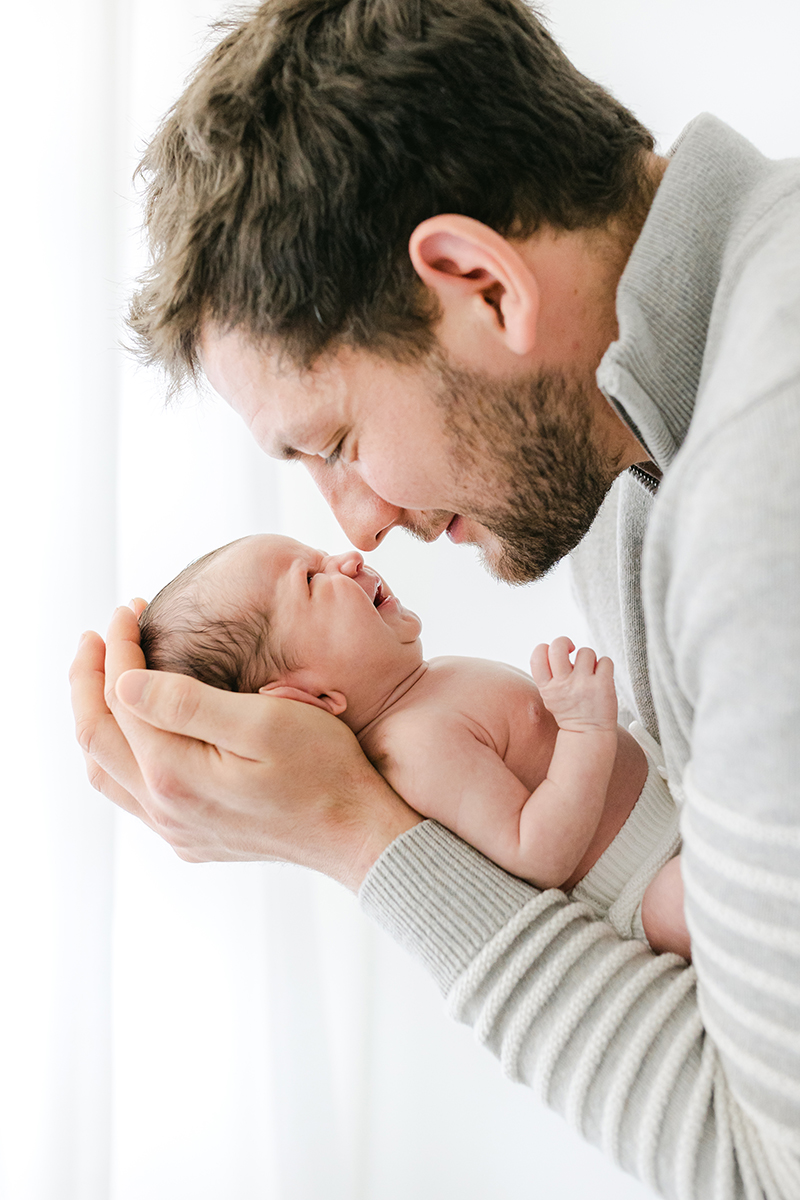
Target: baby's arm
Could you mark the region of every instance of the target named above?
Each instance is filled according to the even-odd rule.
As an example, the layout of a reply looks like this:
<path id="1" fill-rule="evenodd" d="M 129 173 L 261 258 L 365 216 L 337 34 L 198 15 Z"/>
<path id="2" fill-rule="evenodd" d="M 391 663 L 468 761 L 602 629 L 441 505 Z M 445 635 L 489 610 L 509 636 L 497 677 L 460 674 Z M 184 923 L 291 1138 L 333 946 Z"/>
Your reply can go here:
<path id="1" fill-rule="evenodd" d="M 560 730 L 547 778 L 531 793 L 476 728 L 457 713 L 409 710 L 392 723 L 390 738 L 374 763 L 404 800 L 423 815 L 438 820 L 506 870 L 544 888 L 560 886 L 574 873 L 597 830 L 616 753 L 616 701 L 611 664 L 607 659 L 596 664 L 593 652 L 581 650 L 574 668 L 569 661 L 570 642 L 561 638 L 548 653 L 546 646 L 536 651 L 536 666 L 549 677 L 543 681 L 543 700 L 560 711 L 565 727 Z"/>
<path id="2" fill-rule="evenodd" d="M 543 839 L 542 826 L 550 826 L 552 838 L 561 840 L 563 851 L 554 857 L 568 865 L 560 883 L 570 876 L 588 848 L 600 821 L 617 752 L 617 700 L 613 682 L 613 664 L 609 658 L 597 659 L 594 651 L 586 647 L 578 650 L 573 666 L 569 654 L 576 648 L 568 638 L 561 637 L 549 645 L 538 645 L 531 658 L 531 671 L 545 705 L 555 718 L 559 729 L 546 778 L 532 794 L 521 815 L 520 836 L 523 842 Z"/>

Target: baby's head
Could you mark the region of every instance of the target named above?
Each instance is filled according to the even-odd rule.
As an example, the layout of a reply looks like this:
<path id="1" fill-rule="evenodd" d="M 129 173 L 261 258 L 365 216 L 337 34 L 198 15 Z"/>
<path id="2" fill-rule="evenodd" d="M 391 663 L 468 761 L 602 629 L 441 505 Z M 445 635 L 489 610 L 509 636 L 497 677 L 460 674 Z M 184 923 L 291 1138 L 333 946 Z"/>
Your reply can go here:
<path id="1" fill-rule="evenodd" d="M 419 619 L 397 601 L 383 581 L 355 550 L 331 557 L 287 537 L 258 535 L 234 541 L 194 562 L 160 591 L 140 616 L 141 645 L 149 668 L 185 673 L 210 685 L 232 691 L 267 692 L 315 703 L 355 723 L 379 693 L 393 690 L 422 660 Z"/>
<path id="2" fill-rule="evenodd" d="M 248 600 L 247 591 L 235 566 L 240 557 L 237 551 L 248 539 L 242 539 L 211 551 L 190 564 L 164 587 L 145 608 L 139 620 L 141 645 L 148 668 L 186 674 L 212 686 L 231 691 L 256 692 L 284 665 L 276 650 L 270 615 Z M 220 559 L 230 560 L 231 570 L 220 569 Z"/>

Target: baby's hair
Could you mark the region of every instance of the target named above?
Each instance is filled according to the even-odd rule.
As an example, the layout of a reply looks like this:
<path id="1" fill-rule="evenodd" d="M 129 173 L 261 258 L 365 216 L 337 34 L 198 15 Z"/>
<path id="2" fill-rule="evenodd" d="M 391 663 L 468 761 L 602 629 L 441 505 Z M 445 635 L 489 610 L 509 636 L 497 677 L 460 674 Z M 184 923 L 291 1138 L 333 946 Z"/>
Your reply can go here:
<path id="1" fill-rule="evenodd" d="M 279 677 L 286 666 L 272 642 L 271 624 L 268 615 L 259 611 L 243 611 L 231 596 L 227 603 L 215 595 L 213 608 L 203 577 L 206 568 L 223 552 L 236 543 L 232 542 L 210 552 L 191 563 L 162 589 L 146 607 L 139 618 L 141 646 L 148 668 L 185 674 L 217 688 L 238 692 L 257 692 L 259 688 Z"/>

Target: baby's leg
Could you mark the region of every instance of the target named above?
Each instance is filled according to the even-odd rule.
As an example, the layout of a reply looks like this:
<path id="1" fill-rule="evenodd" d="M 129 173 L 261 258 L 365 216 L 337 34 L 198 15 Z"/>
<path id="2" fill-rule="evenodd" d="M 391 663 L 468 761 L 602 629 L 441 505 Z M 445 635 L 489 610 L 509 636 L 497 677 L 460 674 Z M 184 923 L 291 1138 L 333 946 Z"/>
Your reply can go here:
<path id="1" fill-rule="evenodd" d="M 641 913 L 644 930 L 651 947 L 658 953 L 672 952 L 691 960 L 691 944 L 684 912 L 684 895 L 679 856 L 675 856 L 666 863 L 652 880 L 644 894 Z"/>

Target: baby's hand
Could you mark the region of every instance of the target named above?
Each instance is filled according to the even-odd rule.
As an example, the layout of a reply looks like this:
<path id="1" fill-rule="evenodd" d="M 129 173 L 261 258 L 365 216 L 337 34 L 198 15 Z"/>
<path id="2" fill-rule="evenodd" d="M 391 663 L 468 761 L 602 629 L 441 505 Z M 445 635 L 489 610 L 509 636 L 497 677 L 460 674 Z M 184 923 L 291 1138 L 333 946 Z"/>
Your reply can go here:
<path id="1" fill-rule="evenodd" d="M 547 709 L 552 713 L 561 729 L 577 732 L 617 731 L 617 700 L 613 682 L 613 664 L 610 658 L 604 657 L 598 660 L 593 650 L 585 646 L 576 652 L 574 666 L 569 655 L 576 649 L 570 638 L 560 637 L 550 645 L 542 644 L 536 647 L 531 658 L 531 673 Z"/>

